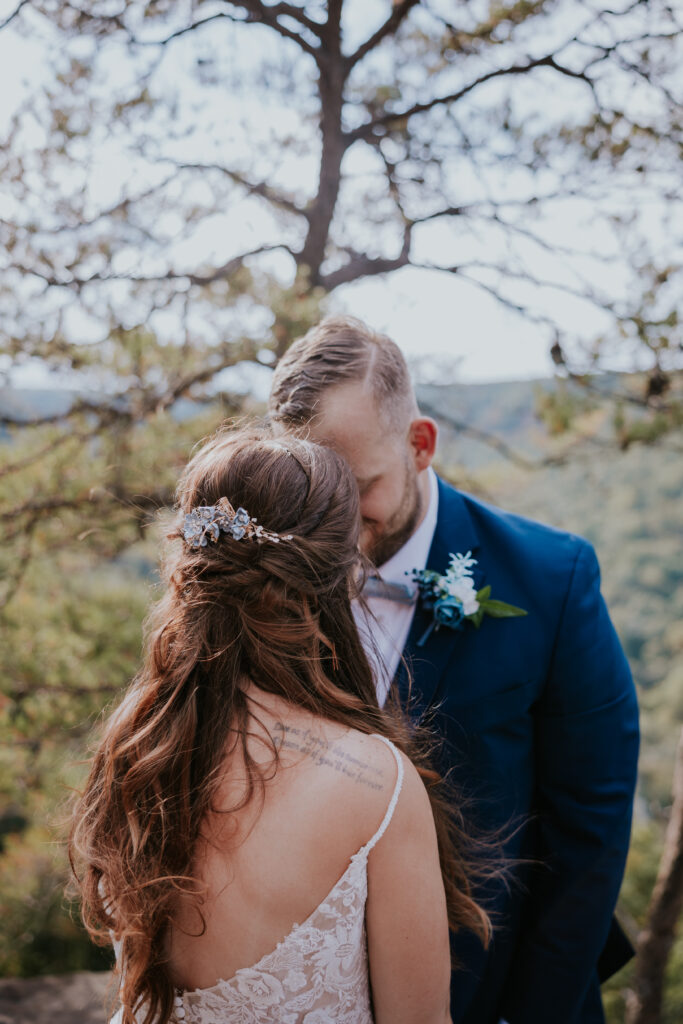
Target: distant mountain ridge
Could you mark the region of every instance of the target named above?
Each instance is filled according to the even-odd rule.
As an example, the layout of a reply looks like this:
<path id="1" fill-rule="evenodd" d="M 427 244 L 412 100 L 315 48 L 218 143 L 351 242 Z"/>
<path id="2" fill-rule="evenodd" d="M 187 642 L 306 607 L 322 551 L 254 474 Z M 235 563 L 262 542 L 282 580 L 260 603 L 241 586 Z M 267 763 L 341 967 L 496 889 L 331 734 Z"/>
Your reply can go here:
<path id="1" fill-rule="evenodd" d="M 527 455 L 540 455 L 547 441 L 547 433 L 536 414 L 537 394 L 550 392 L 557 385 L 553 377 L 532 380 L 466 384 L 460 383 L 442 385 L 422 384 L 416 387 L 418 401 L 428 414 L 464 423 L 477 430 L 505 439 L 508 444 Z M 37 418 L 64 415 L 77 400 L 112 402 L 112 395 L 68 389 L 8 388 L 0 388 L 0 417 L 26 424 Z M 459 461 L 471 468 L 500 457 L 485 443 L 466 437 L 458 437 Z M 199 413 L 206 406 L 184 397 L 175 403 L 171 411 L 176 420 L 184 421 Z M 583 393 L 577 385 L 567 384 L 568 388 L 578 395 Z M 9 439 L 9 432 L 0 425 L 0 438 Z M 604 377 L 606 387 L 612 378 Z"/>
<path id="2" fill-rule="evenodd" d="M 0 440 L 9 440 L 11 435 L 2 421 L 7 420 L 18 425 L 28 425 L 35 419 L 65 416 L 77 401 L 84 400 L 91 403 L 114 404 L 121 406 L 125 400 L 100 392 L 89 392 L 75 389 L 53 388 L 17 388 L 5 387 L 0 389 Z M 182 421 L 198 413 L 203 406 L 199 403 L 182 397 L 172 406 L 172 412 L 175 418 Z"/>

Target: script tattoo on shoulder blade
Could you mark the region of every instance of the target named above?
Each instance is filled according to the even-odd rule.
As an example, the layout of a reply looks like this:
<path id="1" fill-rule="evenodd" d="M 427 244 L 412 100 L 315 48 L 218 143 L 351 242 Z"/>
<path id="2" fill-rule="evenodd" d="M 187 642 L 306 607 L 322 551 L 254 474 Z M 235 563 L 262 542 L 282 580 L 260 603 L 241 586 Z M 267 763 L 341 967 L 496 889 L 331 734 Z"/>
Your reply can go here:
<path id="1" fill-rule="evenodd" d="M 338 773 L 346 776 L 355 782 L 375 790 L 384 789 L 384 774 L 381 769 L 353 756 L 336 743 L 330 743 L 310 730 L 286 725 L 278 721 L 274 727 L 274 741 L 278 750 L 292 750 L 312 758 L 316 765 L 328 767 Z"/>

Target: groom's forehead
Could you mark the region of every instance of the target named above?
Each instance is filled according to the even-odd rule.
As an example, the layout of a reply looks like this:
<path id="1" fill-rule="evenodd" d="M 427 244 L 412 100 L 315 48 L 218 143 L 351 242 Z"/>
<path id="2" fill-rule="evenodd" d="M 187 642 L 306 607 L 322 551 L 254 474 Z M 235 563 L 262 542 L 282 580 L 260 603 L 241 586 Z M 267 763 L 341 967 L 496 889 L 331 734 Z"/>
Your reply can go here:
<path id="1" fill-rule="evenodd" d="M 313 440 L 338 450 L 350 457 L 376 449 L 385 448 L 387 431 L 373 404 L 355 401 L 354 396 L 349 396 L 348 402 L 343 395 L 336 396 L 334 401 L 324 405 L 310 423 L 310 432 Z"/>
<path id="2" fill-rule="evenodd" d="M 334 439 L 359 437 L 365 434 L 375 434 L 378 429 L 378 418 L 372 393 L 360 389 L 355 383 L 331 388 L 323 394 L 317 403 L 314 414 L 309 423 L 309 429 L 317 441 L 326 437 Z"/>
<path id="3" fill-rule="evenodd" d="M 303 435 L 317 443 L 331 448 L 344 457 L 349 464 L 361 488 L 368 486 L 375 479 L 386 471 L 387 465 L 395 455 L 399 439 L 387 418 L 378 411 L 376 399 L 369 386 L 360 382 L 336 385 L 326 390 L 321 397 L 314 416 L 302 431 Z"/>
<path id="4" fill-rule="evenodd" d="M 322 442 L 326 438 L 337 444 L 342 443 L 358 447 L 382 441 L 387 435 L 387 418 L 378 407 L 376 398 L 370 387 L 364 383 L 353 383 L 332 387 L 323 393 L 309 425 L 313 436 Z"/>
<path id="5" fill-rule="evenodd" d="M 366 380 L 333 384 L 323 389 L 318 398 L 314 419 L 328 419 L 338 417 L 340 413 L 352 409 L 356 412 L 361 412 L 368 416 L 377 415 L 375 398 L 370 383 Z"/>
<path id="6" fill-rule="evenodd" d="M 337 433 L 318 436 L 311 439 L 333 449 L 347 461 L 356 479 L 359 489 L 363 491 L 370 487 L 374 482 L 385 474 L 394 454 L 394 448 L 385 437 L 371 437 L 355 424 L 349 422 L 344 430 Z"/>

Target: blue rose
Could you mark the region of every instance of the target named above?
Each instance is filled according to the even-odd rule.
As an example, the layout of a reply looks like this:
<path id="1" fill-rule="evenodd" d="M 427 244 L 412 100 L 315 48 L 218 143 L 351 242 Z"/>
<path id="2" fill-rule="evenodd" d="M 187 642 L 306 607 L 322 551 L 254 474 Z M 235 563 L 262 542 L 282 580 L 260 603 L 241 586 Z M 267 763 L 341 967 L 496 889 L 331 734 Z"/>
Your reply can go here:
<path id="1" fill-rule="evenodd" d="M 452 596 L 448 596 L 440 599 L 435 602 L 433 610 L 434 617 L 437 623 L 453 628 L 458 628 L 464 619 L 464 610 L 462 602 L 456 597 Z"/>

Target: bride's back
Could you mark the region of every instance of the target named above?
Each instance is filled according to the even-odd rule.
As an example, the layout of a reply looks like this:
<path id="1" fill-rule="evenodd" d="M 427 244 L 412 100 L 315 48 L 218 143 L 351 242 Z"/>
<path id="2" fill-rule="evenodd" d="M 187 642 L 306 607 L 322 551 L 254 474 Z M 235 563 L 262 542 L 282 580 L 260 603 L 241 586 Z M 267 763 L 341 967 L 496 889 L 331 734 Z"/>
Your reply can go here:
<path id="1" fill-rule="evenodd" d="M 248 751 L 266 777 L 262 801 L 257 793 L 246 806 L 233 812 L 228 809 L 239 805 L 245 792 L 245 765 L 239 750 L 227 756 L 215 804 L 220 810 L 206 818 L 196 852 L 193 874 L 206 887 L 203 907 L 204 931 L 193 903 L 187 898 L 178 905 L 169 939 L 170 969 L 178 988 L 207 988 L 258 962 L 316 909 L 346 870 L 352 857 L 372 836 L 382 820 L 396 782 L 397 766 L 391 751 L 380 740 L 295 708 L 281 699 L 252 689 L 249 694 L 258 697 L 255 713 L 261 724 L 248 739 Z M 280 748 L 276 767 L 268 737 Z"/>
<path id="2" fill-rule="evenodd" d="M 324 962 L 320 999 L 327 999 L 329 982 L 341 1016 L 323 1017 L 350 1024 L 370 1019 L 366 937 L 376 1021 L 427 1021 L 425 1002 L 431 990 L 445 1006 L 449 969 L 446 905 L 431 804 L 416 769 L 395 749 L 411 746 L 407 728 L 378 707 L 372 673 L 349 606 L 358 567 L 359 511 L 357 487 L 347 464 L 332 451 L 294 438 L 283 444 L 256 432 L 218 434 L 193 456 L 178 487 L 179 515 L 170 534 L 164 565 L 165 590 L 148 621 L 144 665 L 120 706 L 106 723 L 76 815 L 71 851 L 80 866 L 84 916 L 94 936 L 112 934 L 117 943 L 122 1020 L 152 1019 L 161 1024 L 184 1017 L 178 989 L 210 990 L 221 979 L 234 979 L 230 999 L 240 997 L 253 1011 L 262 994 L 243 991 L 251 968 L 265 960 L 288 935 L 287 956 L 305 932 L 320 945 L 301 953 L 299 968 L 276 982 L 317 1014 L 318 963 Z M 389 806 L 396 810 L 384 841 L 370 846 Z M 223 1024 L 228 1013 L 226 995 L 213 1016 L 192 1019 Z M 283 990 L 267 1020 L 280 1020 Z M 292 930 L 319 908 L 305 929 Z M 299 992 L 305 967 L 311 983 Z M 195 885 L 204 897 L 198 913 Z M 392 802 L 406 772 L 400 799 Z"/>

